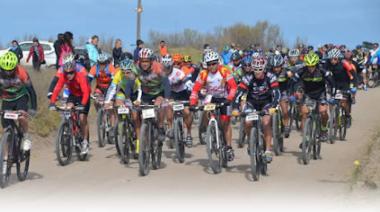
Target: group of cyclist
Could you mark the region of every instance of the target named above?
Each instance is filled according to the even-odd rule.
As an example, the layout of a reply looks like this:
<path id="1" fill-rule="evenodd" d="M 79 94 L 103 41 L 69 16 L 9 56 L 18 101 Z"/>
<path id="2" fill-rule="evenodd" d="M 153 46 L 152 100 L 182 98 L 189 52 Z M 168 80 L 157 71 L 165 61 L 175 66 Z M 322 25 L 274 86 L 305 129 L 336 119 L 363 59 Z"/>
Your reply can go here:
<path id="1" fill-rule="evenodd" d="M 53 79 L 49 89 L 50 109 L 54 110 L 63 88 L 67 106 L 80 109 L 80 121 L 83 139 L 81 154 L 87 154 L 89 150 L 89 124 L 87 119 L 90 108 L 91 96 L 104 96 L 104 108 L 110 108 L 128 104 L 137 109 L 142 104 L 153 104 L 158 106 L 158 139 L 161 145 L 166 137 L 173 138 L 173 112 L 171 101 L 189 101 L 189 106 L 184 109 L 184 125 L 186 129 L 185 144 L 190 148 L 193 144 L 192 128 L 193 114 L 191 108 L 207 103 L 224 104 L 220 109 L 220 121 L 226 144 L 227 159 L 233 161 L 231 116 L 237 116 L 246 109 L 265 112 L 262 123 L 265 145 L 265 157 L 268 162 L 272 162 L 272 130 L 271 117 L 280 107 L 284 126 L 284 137 L 288 138 L 291 131 L 289 109 L 290 102 L 296 102 L 301 112 L 302 121 L 301 129 L 310 109 L 304 104 L 310 100 L 318 102 L 321 121 L 320 141 L 328 140 L 328 131 L 329 104 L 338 90 L 343 92 L 342 106 L 349 121 L 346 125 L 351 126 L 351 104 L 355 104 L 355 94 L 358 87 L 366 88 L 367 70 L 377 69 L 380 59 L 379 47 L 377 43 L 370 55 L 361 45 L 352 51 L 343 46 L 328 44 L 314 51 L 312 46 L 290 49 L 279 47 L 266 52 L 256 45 L 241 51 L 235 46 L 223 50 L 223 57 L 208 45 L 204 48 L 200 65 L 193 63 L 191 56 L 176 53 L 156 56 L 150 48 L 142 48 L 138 54 L 138 60 L 123 59 L 116 68 L 112 65 L 111 56 L 100 53 L 96 62 L 89 71 L 79 64 L 72 53 L 63 56 L 62 63 Z M 20 110 L 34 114 L 37 108 L 36 94 L 27 72 L 18 62 L 17 56 L 11 51 L 0 57 L 0 91 L 3 102 L 2 110 Z M 138 110 L 132 110 L 132 120 L 134 124 L 137 144 L 139 143 L 141 120 L 141 115 Z M 20 119 L 20 124 L 25 133 L 23 146 L 27 151 L 31 146 L 30 138 L 27 132 L 28 128 L 27 119 Z M 117 117 L 115 111 L 111 115 L 111 124 L 115 125 Z M 246 123 L 243 127 L 247 133 L 253 125 Z M 201 123 L 207 125 L 207 116 L 203 116 Z M 93 80 L 96 84 L 94 90 L 90 89 Z M 7 126 L 7 122 L 2 119 L 3 128 Z M 227 51 L 230 58 L 225 62 Z M 95 103 L 95 109 L 102 107 Z M 27 109 L 30 102 L 31 108 Z"/>

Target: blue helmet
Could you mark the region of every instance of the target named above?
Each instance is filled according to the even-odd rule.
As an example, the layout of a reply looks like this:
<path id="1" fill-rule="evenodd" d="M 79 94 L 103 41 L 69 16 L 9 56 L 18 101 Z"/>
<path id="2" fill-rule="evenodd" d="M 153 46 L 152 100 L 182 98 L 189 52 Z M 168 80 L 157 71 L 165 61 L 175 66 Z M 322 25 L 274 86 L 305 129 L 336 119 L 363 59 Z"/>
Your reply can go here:
<path id="1" fill-rule="evenodd" d="M 241 62 L 243 66 L 246 65 L 250 65 L 251 64 L 253 60 L 252 57 L 247 55 L 248 56 L 244 56 Z"/>

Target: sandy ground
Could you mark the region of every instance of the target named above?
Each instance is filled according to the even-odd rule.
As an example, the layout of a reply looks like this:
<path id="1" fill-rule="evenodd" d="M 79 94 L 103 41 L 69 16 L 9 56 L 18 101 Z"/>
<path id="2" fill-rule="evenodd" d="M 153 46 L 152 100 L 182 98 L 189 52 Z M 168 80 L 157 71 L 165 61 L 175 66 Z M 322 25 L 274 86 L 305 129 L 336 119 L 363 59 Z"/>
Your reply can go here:
<path id="1" fill-rule="evenodd" d="M 59 166 L 56 160 L 54 150 L 54 138 L 34 142 L 30 172 L 29 178 L 24 182 L 18 182 L 13 174 L 11 183 L 6 189 L 0 190 L 0 207 L 12 207 L 16 204 L 18 208 L 26 207 L 33 211 L 42 211 L 52 209 L 66 211 L 70 209 L 80 209 L 84 211 L 103 211 L 112 208 L 139 209 L 151 209 L 168 211 L 177 210 L 215 209 L 230 210 L 239 208 L 272 210 L 276 209 L 297 211 L 301 209 L 311 210 L 328 209 L 336 211 L 350 211 L 358 208 L 362 211 L 379 211 L 380 195 L 378 191 L 363 190 L 351 192 L 349 184 L 354 160 L 359 159 L 374 128 L 379 124 L 380 118 L 377 104 L 380 100 L 380 89 L 374 89 L 358 95 L 356 104 L 353 109 L 353 127 L 348 131 L 347 141 L 340 141 L 333 145 L 324 144 L 322 148 L 322 160 L 313 161 L 307 166 L 298 163 L 300 134 L 293 131 L 291 137 L 285 141 L 286 151 L 282 156 L 276 157 L 269 167 L 269 176 L 261 177 L 259 182 L 252 182 L 249 173 L 249 159 L 245 148 L 241 149 L 235 148 L 236 159 L 218 175 L 211 174 L 208 168 L 205 147 L 201 145 L 197 145 L 190 149 L 186 149 L 187 155 L 184 165 L 177 163 L 174 159 L 174 150 L 168 149 L 165 144 L 163 161 L 161 169 L 151 171 L 149 176 L 144 177 L 138 176 L 138 165 L 136 161 L 127 166 L 120 164 L 115 148 L 110 145 L 100 149 L 93 141 L 89 161 L 81 162 L 74 159 L 72 164 L 64 167 Z M 238 134 L 238 130 L 236 125 L 234 131 L 234 139 Z M 96 136 L 96 132 L 92 129 L 92 137 Z M 198 133 L 194 130 L 193 137 Z"/>

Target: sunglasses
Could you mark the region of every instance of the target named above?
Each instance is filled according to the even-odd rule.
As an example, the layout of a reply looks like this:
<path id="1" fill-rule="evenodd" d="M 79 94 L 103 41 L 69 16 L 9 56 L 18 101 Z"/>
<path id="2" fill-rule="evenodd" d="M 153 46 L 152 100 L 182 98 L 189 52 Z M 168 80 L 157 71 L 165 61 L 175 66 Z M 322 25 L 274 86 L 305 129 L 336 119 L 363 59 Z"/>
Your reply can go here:
<path id="1" fill-rule="evenodd" d="M 265 70 L 263 69 L 254 69 L 254 72 L 263 72 Z"/>
<path id="2" fill-rule="evenodd" d="M 70 71 L 68 72 L 64 72 L 65 75 L 72 75 L 76 72 L 74 71 Z"/>
<path id="3" fill-rule="evenodd" d="M 246 67 L 252 67 L 252 65 L 250 64 L 244 64 L 241 66 Z"/>
<path id="4" fill-rule="evenodd" d="M 217 62 L 213 62 L 211 63 L 207 63 L 207 66 L 214 66 L 220 64 Z"/>

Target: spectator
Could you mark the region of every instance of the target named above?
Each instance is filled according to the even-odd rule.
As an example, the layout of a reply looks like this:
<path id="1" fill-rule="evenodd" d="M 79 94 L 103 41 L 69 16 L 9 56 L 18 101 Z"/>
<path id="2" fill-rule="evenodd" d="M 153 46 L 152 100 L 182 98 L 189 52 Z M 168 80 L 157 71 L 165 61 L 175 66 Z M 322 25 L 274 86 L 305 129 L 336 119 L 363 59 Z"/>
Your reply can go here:
<path id="1" fill-rule="evenodd" d="M 134 58 L 134 62 L 137 62 L 139 58 L 139 53 L 142 48 L 144 48 L 144 42 L 140 39 L 139 38 L 136 42 L 136 47 L 134 51 L 133 58 Z"/>
<path id="2" fill-rule="evenodd" d="M 63 36 L 63 41 L 61 45 L 60 46 L 59 64 L 59 66 L 62 66 L 63 64 L 63 59 L 66 55 L 75 53 L 74 52 L 73 41 L 73 34 L 70 32 L 65 32 Z"/>
<path id="3" fill-rule="evenodd" d="M 221 57 L 224 65 L 228 65 L 230 62 L 232 54 L 232 51 L 230 51 L 230 47 L 229 45 L 225 45 L 222 52 L 221 53 Z"/>
<path id="4" fill-rule="evenodd" d="M 17 40 L 13 40 L 11 43 L 12 45 L 10 49 L 10 51 L 14 52 L 17 55 L 18 59 L 19 64 L 20 62 L 23 57 L 23 53 L 19 45 Z"/>
<path id="5" fill-rule="evenodd" d="M 122 47 L 122 41 L 120 39 L 116 39 L 114 48 L 113 49 L 113 54 L 112 52 L 113 56 L 114 64 L 115 67 L 119 67 L 120 63 L 120 62 L 122 59 L 123 54 Z"/>
<path id="6" fill-rule="evenodd" d="M 54 46 L 56 57 L 56 68 L 58 71 L 59 67 L 60 51 L 60 47 L 63 43 L 64 38 L 64 34 L 63 33 L 59 33 L 57 36 L 57 40 L 54 42 Z"/>
<path id="7" fill-rule="evenodd" d="M 168 50 L 167 47 L 166 42 L 162 40 L 159 45 L 160 55 L 162 57 L 168 54 Z"/>
<path id="8" fill-rule="evenodd" d="M 28 63 L 30 58 L 32 57 L 32 61 L 34 70 L 35 70 L 39 71 L 40 69 L 41 64 L 43 64 L 45 63 L 43 47 L 42 46 L 39 42 L 37 38 L 34 38 L 33 40 L 33 44 L 29 51 L 29 53 L 26 62 Z"/>
<path id="9" fill-rule="evenodd" d="M 85 45 L 88 53 L 89 58 L 91 67 L 95 65 L 97 61 L 100 51 L 98 48 L 99 38 L 97 35 L 93 35 L 95 36 L 92 36 L 89 43 Z"/>

